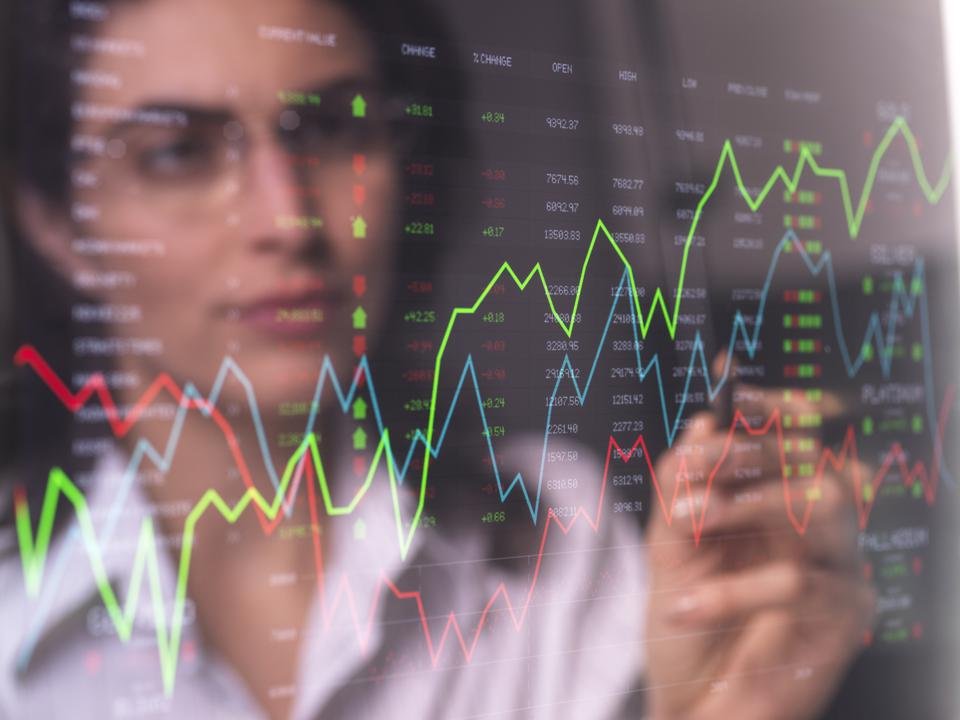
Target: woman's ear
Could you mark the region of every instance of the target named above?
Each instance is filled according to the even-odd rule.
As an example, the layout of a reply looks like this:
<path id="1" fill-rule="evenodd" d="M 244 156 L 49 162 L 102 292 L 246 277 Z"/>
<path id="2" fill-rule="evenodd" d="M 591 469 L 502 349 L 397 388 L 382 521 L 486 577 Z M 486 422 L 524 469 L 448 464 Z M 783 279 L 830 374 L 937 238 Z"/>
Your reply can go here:
<path id="1" fill-rule="evenodd" d="M 16 222 L 23 234 L 23 241 L 29 244 L 69 285 L 77 274 L 94 269 L 89 259 L 73 251 L 73 226 L 66 208 L 56 205 L 33 188 L 22 188 L 17 192 Z"/>

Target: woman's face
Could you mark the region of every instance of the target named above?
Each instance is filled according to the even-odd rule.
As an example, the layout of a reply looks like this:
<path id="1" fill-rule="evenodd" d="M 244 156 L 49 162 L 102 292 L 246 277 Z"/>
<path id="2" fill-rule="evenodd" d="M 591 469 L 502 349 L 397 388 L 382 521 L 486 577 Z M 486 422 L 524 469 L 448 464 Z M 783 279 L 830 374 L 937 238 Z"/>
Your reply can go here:
<path id="1" fill-rule="evenodd" d="M 233 356 L 249 377 L 263 406 L 288 400 L 307 400 L 325 354 L 331 355 L 341 379 L 352 373 L 354 335 L 372 334 L 383 311 L 396 227 L 397 164 L 386 123 L 387 109 L 378 92 L 375 54 L 370 39 L 342 5 L 312 0 L 265 3 L 260 0 L 145 0 L 109 4 L 107 21 L 91 25 L 85 66 L 74 74 L 74 147 L 94 149 L 73 165 L 68 249 L 56 262 L 115 314 L 109 334 L 124 339 L 158 339 L 163 347 L 122 355 L 121 366 L 141 372 L 145 384 L 160 370 L 208 389 L 225 355 Z M 354 329 L 351 316 L 360 305 L 367 316 L 366 328 Z M 354 100 L 359 93 L 366 104 L 361 113 Z"/>

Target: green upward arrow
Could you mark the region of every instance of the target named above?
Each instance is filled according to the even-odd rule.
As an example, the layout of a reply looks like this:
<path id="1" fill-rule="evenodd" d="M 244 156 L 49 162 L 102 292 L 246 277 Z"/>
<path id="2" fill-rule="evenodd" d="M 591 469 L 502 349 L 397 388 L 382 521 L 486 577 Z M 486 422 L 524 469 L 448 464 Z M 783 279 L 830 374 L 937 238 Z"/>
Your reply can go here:
<path id="1" fill-rule="evenodd" d="M 365 117 L 367 104 L 362 95 L 358 94 L 351 100 L 351 108 L 353 117 L 358 118 Z"/>
<path id="2" fill-rule="evenodd" d="M 354 450 L 364 450 L 367 445 L 367 435 L 363 428 L 358 427 L 353 434 L 353 446 Z"/>
<path id="3" fill-rule="evenodd" d="M 358 397 L 353 404 L 353 420 L 365 420 L 367 415 L 367 405 L 363 398 Z"/>
<path id="4" fill-rule="evenodd" d="M 352 222 L 352 231 L 354 239 L 361 239 L 366 237 L 367 231 L 367 224 L 365 220 L 362 216 L 356 216 Z"/>
<path id="5" fill-rule="evenodd" d="M 363 519 L 358 519 L 354 524 L 353 530 L 354 538 L 360 540 L 365 539 L 367 534 L 366 525 Z"/>
<path id="6" fill-rule="evenodd" d="M 358 306 L 355 310 L 352 315 L 353 329 L 358 330 L 364 330 L 367 326 L 367 314 L 362 307 Z"/>

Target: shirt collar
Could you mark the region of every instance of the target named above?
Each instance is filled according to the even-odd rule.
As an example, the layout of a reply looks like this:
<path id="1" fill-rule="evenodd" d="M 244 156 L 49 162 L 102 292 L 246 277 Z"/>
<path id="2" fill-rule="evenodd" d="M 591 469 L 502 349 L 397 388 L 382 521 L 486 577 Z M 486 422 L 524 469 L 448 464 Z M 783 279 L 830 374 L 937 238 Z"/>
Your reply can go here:
<path id="1" fill-rule="evenodd" d="M 334 551 L 325 570 L 326 598 L 315 597 L 305 629 L 307 638 L 303 647 L 301 668 L 311 667 L 309 682 L 301 682 L 297 706 L 318 707 L 363 660 L 367 653 L 382 643 L 381 626 L 374 621 L 362 647 L 350 627 L 351 638 L 338 636 L 348 625 L 337 622 L 325 632 L 324 609 L 336 605 L 337 582 L 349 567 L 352 589 L 358 600 L 370 597 L 381 579 L 397 580 L 410 559 L 423 556 L 422 531 L 414 533 L 404 559 L 399 550 L 397 517 L 406 529 L 416 510 L 416 499 L 408 489 L 398 485 L 396 497 L 400 504 L 395 510 L 389 475 L 382 464 L 362 501 L 350 516 L 328 518 Z M 0 657 L 9 677 L 25 679 L 42 658 L 85 630 L 89 610 L 104 606 L 101 593 L 90 567 L 90 548 L 71 505 L 68 519 L 51 542 L 38 597 L 26 596 L 19 556 L 12 557 L 0 571 L 6 587 L 19 587 L 22 592 L 7 594 L 0 601 L 0 616 L 19 617 L 27 619 L 0 639 Z M 84 501 L 96 534 L 95 548 L 99 552 L 105 572 L 123 605 L 129 588 L 142 524 L 154 515 L 151 502 L 128 466 L 129 458 L 116 447 L 97 460 Z M 134 632 L 155 633 L 155 623 L 147 593 L 142 593 L 135 617 Z M 176 571 L 168 553 L 158 552 L 158 564 L 165 597 L 172 597 Z M 335 665 L 316 662 L 316 654 L 339 658 Z M 326 679 L 317 677 L 317 668 L 326 665 L 331 671 Z M 368 574 L 354 572 L 358 568 L 378 569 Z M 200 637 L 192 638 L 202 652 Z M 58 502 L 70 504 L 64 496 Z"/>
<path id="2" fill-rule="evenodd" d="M 90 552 L 98 553 L 110 584 L 122 593 L 128 588 L 141 525 L 152 513 L 142 490 L 136 484 L 135 473 L 126 472 L 125 456 L 115 448 L 97 460 L 89 487 L 84 497 L 84 506 L 92 522 L 96 538 L 85 537 L 78 522 L 76 510 L 63 495 L 58 501 L 68 506 L 69 519 L 54 537 L 48 551 L 39 594 L 29 598 L 25 592 L 18 593 L 18 599 L 24 606 L 18 616 L 26 619 L 11 636 L 11 644 L 4 660 L 16 677 L 24 677 L 44 653 L 55 648 L 58 638 L 67 641 L 68 636 L 84 626 L 86 610 L 103 603 L 99 588 L 91 569 Z M 139 603 L 134 628 L 143 628 L 146 622 L 153 628 L 151 614 L 144 603 Z M 172 574 L 169 566 L 160 562 L 165 587 Z M 21 579 L 17 586 L 24 587 Z"/>

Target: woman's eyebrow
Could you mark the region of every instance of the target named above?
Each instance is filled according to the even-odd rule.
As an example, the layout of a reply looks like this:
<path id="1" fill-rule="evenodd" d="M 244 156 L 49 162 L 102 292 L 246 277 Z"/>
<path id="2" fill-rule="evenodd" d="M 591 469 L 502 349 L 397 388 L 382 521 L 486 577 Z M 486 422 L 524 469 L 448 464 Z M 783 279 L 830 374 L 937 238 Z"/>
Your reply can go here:
<path id="1" fill-rule="evenodd" d="M 88 105 L 80 108 L 92 119 L 104 119 L 110 122 L 105 133 L 109 136 L 115 137 L 143 127 L 183 128 L 194 125 L 208 126 L 225 123 L 238 117 L 230 108 L 190 102 L 157 100 L 144 102 L 130 109 L 97 107 Z M 314 84 L 300 88 L 290 88 L 300 93 L 320 96 L 321 106 L 325 97 L 343 98 L 351 93 L 376 93 L 380 85 L 368 75 L 351 75 L 338 78 L 334 81 Z M 98 112 L 106 117 L 95 117 Z M 278 93 L 283 89 L 278 86 Z"/>
<path id="2" fill-rule="evenodd" d="M 171 128 L 184 128 L 195 125 L 222 125 L 236 118 L 235 114 L 230 109 L 192 103 L 157 101 L 152 101 L 138 105 L 134 108 L 115 111 L 116 117 L 112 117 L 106 133 L 109 137 L 115 137 L 137 129 L 148 127 Z"/>
<path id="3" fill-rule="evenodd" d="M 296 92 L 313 95 L 319 95 L 322 105 L 324 96 L 340 96 L 354 92 L 366 92 L 377 91 L 382 86 L 373 78 L 366 75 L 351 75 L 338 78 L 332 81 L 301 87 L 295 87 L 290 89 Z"/>

